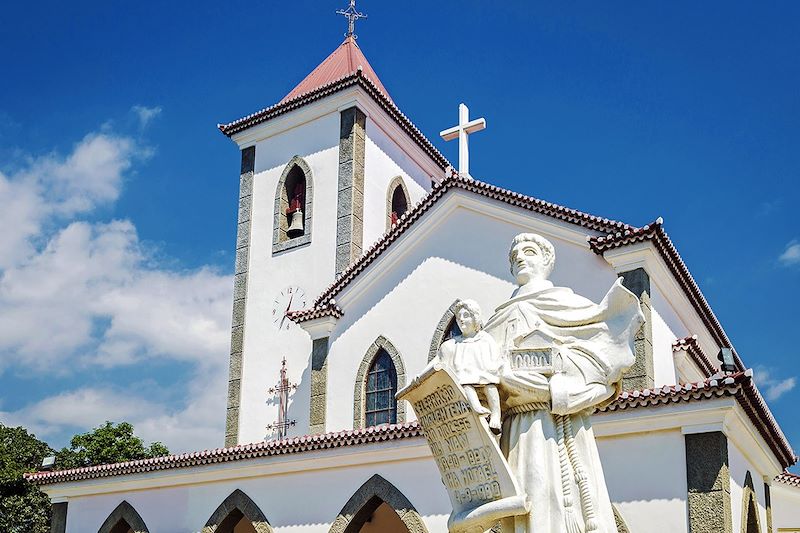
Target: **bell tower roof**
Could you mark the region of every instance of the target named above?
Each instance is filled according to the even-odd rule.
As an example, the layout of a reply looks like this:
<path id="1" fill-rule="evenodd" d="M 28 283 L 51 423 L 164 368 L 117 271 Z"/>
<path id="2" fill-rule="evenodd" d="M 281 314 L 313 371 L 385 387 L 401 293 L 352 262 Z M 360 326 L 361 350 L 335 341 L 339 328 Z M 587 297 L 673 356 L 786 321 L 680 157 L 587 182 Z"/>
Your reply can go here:
<path id="1" fill-rule="evenodd" d="M 348 35 L 344 41 L 335 50 L 279 102 L 283 103 L 309 92 L 353 74 L 361 69 L 362 75 L 370 81 L 391 101 L 391 97 L 358 45 L 353 35 Z"/>

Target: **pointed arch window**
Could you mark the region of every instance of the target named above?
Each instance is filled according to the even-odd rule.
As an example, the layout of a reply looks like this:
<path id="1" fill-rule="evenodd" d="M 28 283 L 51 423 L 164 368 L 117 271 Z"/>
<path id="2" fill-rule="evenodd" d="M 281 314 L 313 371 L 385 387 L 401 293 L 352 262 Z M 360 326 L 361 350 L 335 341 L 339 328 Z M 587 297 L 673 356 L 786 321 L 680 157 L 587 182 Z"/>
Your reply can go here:
<path id="1" fill-rule="evenodd" d="M 275 197 L 275 204 L 273 238 L 273 253 L 309 243 L 311 239 L 311 224 L 313 183 L 311 169 L 302 157 L 295 156 L 286 166 L 279 180 Z"/>
<path id="2" fill-rule="evenodd" d="M 387 196 L 387 230 L 396 224 L 404 214 L 408 211 L 410 202 L 410 197 L 404 182 L 400 176 L 392 180 L 389 186 Z"/>
<path id="3" fill-rule="evenodd" d="M 397 389 L 397 372 L 390 356 L 384 349 L 379 349 L 368 371 L 365 386 L 365 426 L 372 426 L 397 422 L 397 403 L 395 396 Z"/>

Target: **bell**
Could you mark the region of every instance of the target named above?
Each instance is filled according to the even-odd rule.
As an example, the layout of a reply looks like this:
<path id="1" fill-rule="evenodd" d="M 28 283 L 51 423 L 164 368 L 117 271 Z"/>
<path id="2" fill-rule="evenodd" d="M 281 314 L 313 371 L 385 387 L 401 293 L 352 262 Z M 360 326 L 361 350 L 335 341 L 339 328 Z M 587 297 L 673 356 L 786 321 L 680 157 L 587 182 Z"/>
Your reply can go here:
<path id="1" fill-rule="evenodd" d="M 290 223 L 288 228 L 287 233 L 289 237 L 294 237 L 302 235 L 304 231 L 303 223 L 304 219 L 302 210 L 299 209 L 289 214 L 290 220 L 289 218 Z"/>

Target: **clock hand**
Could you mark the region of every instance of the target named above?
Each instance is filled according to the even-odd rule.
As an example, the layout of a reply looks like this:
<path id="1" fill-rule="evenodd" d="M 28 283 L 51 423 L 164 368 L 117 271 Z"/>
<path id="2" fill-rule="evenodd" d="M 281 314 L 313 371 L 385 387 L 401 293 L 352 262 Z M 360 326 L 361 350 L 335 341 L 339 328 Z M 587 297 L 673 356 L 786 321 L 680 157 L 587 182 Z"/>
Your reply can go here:
<path id="1" fill-rule="evenodd" d="M 293 300 L 294 294 L 291 295 L 291 296 L 285 312 L 285 314 L 288 314 L 290 308 Z"/>

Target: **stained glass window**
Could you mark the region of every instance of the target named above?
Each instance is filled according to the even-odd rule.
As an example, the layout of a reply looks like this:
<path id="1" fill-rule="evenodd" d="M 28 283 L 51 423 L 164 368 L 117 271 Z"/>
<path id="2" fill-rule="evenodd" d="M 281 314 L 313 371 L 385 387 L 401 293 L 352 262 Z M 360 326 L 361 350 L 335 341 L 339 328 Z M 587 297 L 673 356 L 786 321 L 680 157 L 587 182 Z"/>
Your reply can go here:
<path id="1" fill-rule="evenodd" d="M 397 404 L 394 396 L 397 391 L 397 375 L 395 367 L 389 355 L 385 350 L 381 349 L 376 355 L 367 375 L 365 419 L 366 426 L 372 426 L 397 422 Z"/>

